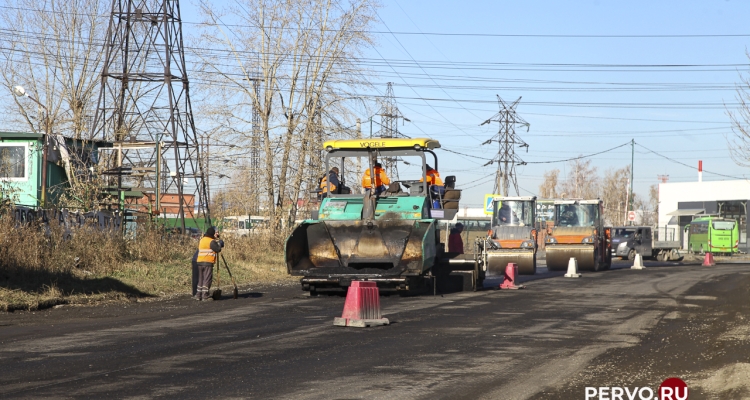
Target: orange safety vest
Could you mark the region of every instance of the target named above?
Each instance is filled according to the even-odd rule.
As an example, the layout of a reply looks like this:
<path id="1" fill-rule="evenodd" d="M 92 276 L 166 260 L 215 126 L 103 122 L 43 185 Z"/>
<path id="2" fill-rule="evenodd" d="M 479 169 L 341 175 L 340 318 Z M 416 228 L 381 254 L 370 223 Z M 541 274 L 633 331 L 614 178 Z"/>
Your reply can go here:
<path id="1" fill-rule="evenodd" d="M 210 243 L 215 239 L 205 236 L 200 239 L 199 245 L 199 252 L 197 262 L 215 263 L 216 259 L 216 254 L 210 247 Z"/>
<path id="2" fill-rule="evenodd" d="M 383 168 L 374 167 L 375 175 L 375 188 L 385 185 L 390 185 L 390 180 L 387 176 Z M 370 169 L 366 169 L 363 177 L 362 178 L 362 187 L 367 189 L 372 187 L 371 182 L 370 173 Z"/>
<path id="3" fill-rule="evenodd" d="M 320 188 L 322 193 L 328 193 L 328 176 L 324 176 L 326 177 L 323 177 L 320 184 Z M 335 192 L 337 188 L 335 184 L 331 183 L 330 185 L 331 187 L 331 191 Z"/>
<path id="4" fill-rule="evenodd" d="M 428 170 L 426 171 L 427 181 L 429 185 L 435 185 L 442 186 L 444 185 L 441 179 L 439 174 L 437 170 L 431 169 L 433 170 Z M 423 178 L 420 178 L 420 182 L 422 182 Z"/>

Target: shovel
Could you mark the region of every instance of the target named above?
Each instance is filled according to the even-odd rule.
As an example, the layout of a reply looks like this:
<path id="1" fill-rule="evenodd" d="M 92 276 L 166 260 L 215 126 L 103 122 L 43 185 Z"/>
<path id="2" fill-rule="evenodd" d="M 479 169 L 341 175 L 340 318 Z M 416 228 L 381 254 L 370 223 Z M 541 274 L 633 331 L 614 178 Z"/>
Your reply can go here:
<path id="1" fill-rule="evenodd" d="M 224 263 L 224 265 L 232 281 L 234 288 L 233 293 L 233 297 L 234 299 L 238 299 L 238 289 L 234 278 L 233 277 L 226 261 L 222 254 L 220 253 L 221 258 Z"/>

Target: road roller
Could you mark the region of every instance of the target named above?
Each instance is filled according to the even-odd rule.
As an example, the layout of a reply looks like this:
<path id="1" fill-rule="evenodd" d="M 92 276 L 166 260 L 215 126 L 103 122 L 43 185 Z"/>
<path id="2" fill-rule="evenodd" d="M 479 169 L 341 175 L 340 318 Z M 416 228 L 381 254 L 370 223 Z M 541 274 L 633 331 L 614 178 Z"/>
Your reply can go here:
<path id="1" fill-rule="evenodd" d="M 578 270 L 597 271 L 609 269 L 611 265 L 611 228 L 603 226 L 603 202 L 599 199 L 594 200 L 554 200 L 554 223 L 552 227 L 548 226 L 546 244 L 546 263 L 549 271 L 566 271 L 571 258 L 577 259 Z"/>
<path id="2" fill-rule="evenodd" d="M 508 263 L 517 263 L 519 274 L 530 275 L 536 274 L 537 232 L 534 226 L 536 206 L 536 196 L 514 197 L 494 196 L 492 200 L 493 213 L 491 223 L 491 228 L 486 238 L 477 240 L 478 251 L 476 253 L 477 261 L 485 271 L 487 277 L 503 276 Z"/>
<path id="3" fill-rule="evenodd" d="M 427 138 L 374 138 L 372 139 L 332 140 L 324 143 L 326 173 L 335 165 L 342 176 L 339 188 L 334 188 L 328 183 L 317 210 L 313 211 L 311 217 L 297 225 L 285 243 L 285 261 L 289 275 L 301 277 L 302 289 L 314 295 L 319 292 L 346 289 L 353 280 L 375 281 L 381 290 L 421 290 L 429 287 L 435 288 L 440 277 L 450 278 L 452 270 L 459 270 L 469 283 L 458 286 L 475 288 L 482 283 L 472 255 L 448 255 L 440 243 L 438 220 L 452 220 L 457 213 L 461 190 L 455 189 L 455 176 L 444 176 L 445 186 L 427 185 L 427 162 L 438 170 L 438 159 L 433 150 L 440 147 L 439 141 Z M 383 187 L 376 187 L 378 179 L 370 179 L 371 187 L 357 194 L 345 189 L 346 167 L 357 164 L 344 162 L 346 158 L 366 159 L 371 177 L 377 176 L 378 160 L 390 159 L 407 161 L 412 170 L 421 165 L 418 176 L 411 180 L 384 182 Z"/>

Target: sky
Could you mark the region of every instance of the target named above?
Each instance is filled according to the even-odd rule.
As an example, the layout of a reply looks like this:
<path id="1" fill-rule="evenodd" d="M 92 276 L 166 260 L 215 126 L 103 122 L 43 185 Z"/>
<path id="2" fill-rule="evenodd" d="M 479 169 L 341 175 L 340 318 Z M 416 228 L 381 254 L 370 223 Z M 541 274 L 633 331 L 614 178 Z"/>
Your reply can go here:
<path id="1" fill-rule="evenodd" d="M 703 160 L 704 180 L 745 179 L 750 171 L 731 160 L 728 141 L 733 135 L 727 110 L 737 110 L 736 87 L 743 74 L 750 74 L 748 57 L 750 1 L 640 1 L 504 1 L 382 0 L 377 22 L 373 27 L 376 45 L 366 50 L 364 64 L 372 69 L 373 88 L 362 95 L 383 96 L 390 81 L 400 111 L 409 121 L 399 125 L 400 132 L 411 137 L 430 137 L 441 141 L 439 169 L 442 176 L 457 175 L 456 187 L 464 189 L 461 206 L 481 206 L 484 194 L 491 193 L 497 164 L 483 165 L 497 156 L 498 144 L 481 145 L 498 133 L 498 124 L 479 125 L 498 112 L 497 96 L 510 103 L 520 98 L 516 114 L 529 123 L 529 130 L 519 128 L 516 133 L 530 146 L 516 153 L 528 164 L 516 167 L 520 195 L 536 194 L 545 171 L 558 168 L 565 177 L 570 164 L 558 161 L 586 155 L 602 176 L 607 169 L 627 167 L 631 161 L 631 140 L 635 140 L 634 187 L 636 193 L 647 199 L 649 186 L 659 182 L 657 175 L 669 175 L 669 182 L 697 181 L 697 160 Z M 183 22 L 201 22 L 196 0 L 181 2 Z M 398 168 L 402 179 L 417 172 L 404 164 Z M 368 115 L 360 115 L 364 135 L 369 135 Z"/>
<path id="2" fill-rule="evenodd" d="M 462 206 L 481 206 L 484 193 L 492 193 L 495 165 L 482 166 L 497 153 L 497 144 L 480 145 L 498 132 L 498 124 L 479 126 L 498 111 L 496 95 L 510 102 L 522 97 L 516 109 L 519 116 L 530 123 L 529 130 L 520 129 L 516 131 L 529 146 L 527 153 L 521 148 L 518 154 L 525 162 L 549 162 L 516 167 L 521 195 L 536 194 L 544 172 L 557 167 L 565 175 L 570 164 L 553 161 L 597 153 L 635 140 L 634 191 L 648 199 L 648 186 L 659 182 L 656 175 L 669 175 L 669 182 L 696 181 L 698 159 L 703 160 L 704 170 L 744 179 L 749 172 L 732 161 L 726 140 L 733 135 L 727 109 L 736 109 L 736 85 L 742 73 L 750 72 L 746 51 L 750 36 L 746 18 L 750 15 L 750 1 L 575 1 L 474 1 L 470 2 L 386 0 L 379 12 L 377 46 L 367 51 L 367 57 L 378 61 L 374 78 L 377 94 L 385 94 L 387 82 L 391 82 L 400 112 L 411 121 L 399 126 L 400 132 L 413 137 L 427 136 L 441 140 L 442 148 L 465 154 L 459 155 L 439 150 L 441 176 L 457 175 L 457 187 L 463 187 Z M 590 158 L 601 175 L 606 169 L 628 166 L 632 160 L 630 144 Z M 703 180 L 729 179 L 705 171 Z M 367 135 L 370 127 L 364 122 L 363 131 Z"/>

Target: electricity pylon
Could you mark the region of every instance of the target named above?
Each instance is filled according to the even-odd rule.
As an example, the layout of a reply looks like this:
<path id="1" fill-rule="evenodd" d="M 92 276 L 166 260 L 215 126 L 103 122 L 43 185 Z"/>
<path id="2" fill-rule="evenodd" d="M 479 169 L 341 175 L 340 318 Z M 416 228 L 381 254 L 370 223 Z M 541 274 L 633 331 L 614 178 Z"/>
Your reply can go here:
<path id="1" fill-rule="evenodd" d="M 490 165 L 495 162 L 498 164 L 493 192 L 508 196 L 510 183 L 512 183 L 517 195 L 519 194 L 516 174 L 515 169 L 516 165 L 524 165 L 526 164 L 515 152 L 516 147 L 528 149 L 529 145 L 522 140 L 515 132 L 515 126 L 524 126 L 529 130 L 529 123 L 519 116 L 517 114 L 515 109 L 522 97 L 510 104 L 504 102 L 498 94 L 497 98 L 500 111 L 482 123 L 480 126 L 492 122 L 499 122 L 499 128 L 498 133 L 488 140 L 482 143 L 483 145 L 492 143 L 494 141 L 498 142 L 499 146 L 498 152 L 496 158 L 484 165 Z M 502 192 L 498 191 L 502 188 Z"/>

